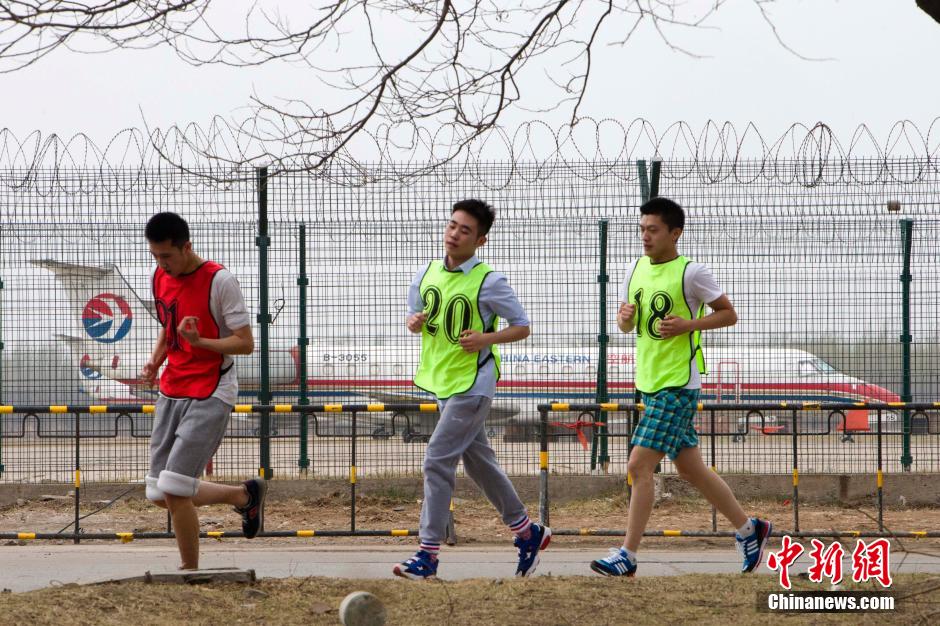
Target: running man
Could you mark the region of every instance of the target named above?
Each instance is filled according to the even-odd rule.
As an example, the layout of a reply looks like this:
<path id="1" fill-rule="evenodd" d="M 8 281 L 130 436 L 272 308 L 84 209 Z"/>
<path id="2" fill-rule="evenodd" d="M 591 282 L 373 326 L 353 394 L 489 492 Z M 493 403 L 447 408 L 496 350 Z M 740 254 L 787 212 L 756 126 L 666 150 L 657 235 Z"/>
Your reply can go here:
<path id="1" fill-rule="evenodd" d="M 248 480 L 239 487 L 199 481 L 204 469 L 220 445 L 238 394 L 237 380 L 232 355 L 253 353 L 254 345 L 249 316 L 237 279 L 219 264 L 201 259 L 193 250 L 188 223 L 174 212 L 155 214 L 148 222 L 145 231 L 150 251 L 158 266 L 152 276 L 152 288 L 158 319 L 162 326 L 148 362 L 143 367 L 142 378 L 151 384 L 155 384 L 160 366 L 166 361 L 166 366 L 159 378 L 159 392 L 150 444 L 151 461 L 146 481 L 146 497 L 170 512 L 182 563 L 180 569 L 198 569 L 199 551 L 199 525 L 196 507 L 211 504 L 231 504 L 241 513 L 244 537 L 255 538 L 262 526 L 266 483 L 260 479 Z"/>
<path id="2" fill-rule="evenodd" d="M 505 277 L 477 259 L 476 250 L 485 244 L 495 217 L 493 209 L 481 200 L 470 199 L 456 202 L 444 234 L 444 260 L 433 260 L 417 273 L 409 290 L 407 328 L 413 333 L 422 335 L 421 355 L 414 381 L 418 387 L 436 395 L 441 416 L 427 446 L 424 462 L 424 498 L 420 521 L 420 548 L 416 554 L 393 568 L 394 575 L 412 579 L 427 579 L 436 575 L 441 542 L 445 537 L 458 464 L 462 459 L 466 473 L 485 494 L 515 536 L 514 543 L 520 553 L 516 576 L 530 576 L 537 567 L 540 551 L 546 548 L 551 538 L 551 529 L 532 522 L 514 487 L 498 463 L 485 433 L 485 424 L 500 373 L 500 357 L 495 344 L 519 341 L 529 336 L 529 319 Z M 497 332 L 498 318 L 506 319 L 508 326 Z"/>
<path id="3" fill-rule="evenodd" d="M 623 284 L 617 322 L 621 332 L 637 332 L 635 386 L 641 393 L 645 409 L 631 441 L 633 446 L 627 467 L 633 486 L 629 505 L 627 530 L 623 547 L 611 549 L 609 555 L 590 564 L 592 570 L 606 576 L 634 576 L 637 570 L 637 552 L 654 504 L 654 470 L 666 454 L 672 460 L 680 476 L 697 488 L 736 528 L 736 543 L 743 556 L 742 572 L 752 572 L 759 563 L 772 528 L 771 522 L 748 517 L 723 479 L 703 463 L 693 422 L 696 413 L 704 363 L 700 340 L 701 331 L 731 326 L 738 320 L 735 310 L 707 267 L 677 254 L 677 243 L 683 231 L 685 219 L 684 211 L 677 203 L 662 197 L 650 200 L 641 207 L 640 233 L 645 255 L 635 262 L 632 272 Z M 704 316 L 704 303 L 712 312 Z"/>

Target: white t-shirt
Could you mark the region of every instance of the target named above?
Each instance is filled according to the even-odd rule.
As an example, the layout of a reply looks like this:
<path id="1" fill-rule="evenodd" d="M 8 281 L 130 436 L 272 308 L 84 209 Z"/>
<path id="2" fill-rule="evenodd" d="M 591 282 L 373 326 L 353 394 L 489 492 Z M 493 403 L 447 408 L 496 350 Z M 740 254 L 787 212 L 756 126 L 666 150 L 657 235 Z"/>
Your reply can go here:
<path id="1" fill-rule="evenodd" d="M 703 303 L 707 304 L 716 300 L 724 294 L 708 267 L 700 263 L 690 262 L 685 271 L 683 288 L 686 301 L 694 314 Z M 690 374 L 689 383 L 683 388 L 688 389 L 699 389 L 701 385 L 701 377 L 695 360 L 693 359 L 690 366 Z M 630 303 L 628 293 L 630 280 L 638 260 L 633 263 L 622 284 L 620 292 L 620 302 L 625 303 Z"/>
<path id="2" fill-rule="evenodd" d="M 219 337 L 223 338 L 232 335 L 234 330 L 250 325 L 250 318 L 239 283 L 233 274 L 226 269 L 222 269 L 217 272 L 212 283 L 210 297 L 210 310 L 219 328 Z M 212 396 L 230 405 L 235 405 L 238 397 L 238 383 L 232 355 L 224 355 L 222 368 L 230 368 L 221 378 L 218 387 Z"/>

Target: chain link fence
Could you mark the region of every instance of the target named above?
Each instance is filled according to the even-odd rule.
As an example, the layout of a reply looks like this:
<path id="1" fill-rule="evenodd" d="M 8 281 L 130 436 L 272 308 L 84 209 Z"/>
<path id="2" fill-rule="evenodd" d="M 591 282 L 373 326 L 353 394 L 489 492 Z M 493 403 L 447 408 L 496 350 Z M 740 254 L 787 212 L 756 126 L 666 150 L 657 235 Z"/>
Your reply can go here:
<path id="1" fill-rule="evenodd" d="M 738 326 L 706 333 L 703 401 L 738 405 L 773 402 L 930 402 L 940 397 L 940 298 L 936 239 L 940 225 L 940 174 L 930 159 L 852 159 L 824 167 L 815 161 L 725 161 L 482 163 L 442 166 L 415 176 L 385 166 L 333 167 L 314 173 L 277 174 L 255 169 L 219 180 L 210 170 L 12 170 L 0 172 L 0 406 L 150 404 L 156 391 L 137 382 L 157 333 L 150 292 L 152 264 L 143 234 L 144 223 L 156 211 L 176 211 L 189 220 L 195 251 L 226 266 L 239 278 L 251 313 L 259 350 L 237 360 L 242 402 L 249 404 L 414 403 L 429 400 L 411 384 L 420 346 L 404 325 L 408 284 L 424 262 L 442 255 L 442 233 L 454 201 L 477 196 L 496 206 L 498 218 L 480 257 L 508 276 L 533 322 L 530 339 L 502 348 L 504 368 L 487 433 L 510 475 L 538 474 L 538 403 L 633 402 L 633 337 L 619 332 L 614 322 L 621 285 L 641 248 L 637 235 L 638 207 L 652 193 L 674 198 L 688 210 L 679 252 L 709 265 L 739 313 Z M 715 449 L 714 464 L 721 473 L 790 473 L 790 438 L 775 436 L 799 430 L 801 466 L 809 473 L 869 473 L 874 469 L 874 410 L 849 410 L 838 420 L 825 411 L 764 411 L 758 416 L 731 410 L 701 417 L 702 447 Z M 210 470 L 214 476 L 233 480 L 263 469 L 277 478 L 346 477 L 353 423 L 346 413 L 325 411 L 309 414 L 236 412 Z M 70 482 L 76 422 L 71 413 L 0 413 L 0 483 Z M 362 413 L 356 419 L 358 476 L 417 476 L 436 413 L 405 411 Z M 129 412 L 80 416 L 85 482 L 124 482 L 142 479 L 148 464 L 149 414 Z M 615 417 L 603 428 L 578 428 L 572 416 L 553 423 L 553 472 L 625 472 L 628 424 Z M 940 472 L 940 411 L 884 411 L 886 471 Z"/>

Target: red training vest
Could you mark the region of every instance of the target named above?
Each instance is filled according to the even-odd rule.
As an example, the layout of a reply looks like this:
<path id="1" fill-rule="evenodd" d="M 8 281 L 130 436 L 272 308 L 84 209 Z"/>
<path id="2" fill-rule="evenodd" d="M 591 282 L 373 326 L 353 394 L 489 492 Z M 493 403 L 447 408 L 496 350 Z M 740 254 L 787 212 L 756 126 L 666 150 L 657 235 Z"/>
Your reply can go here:
<path id="1" fill-rule="evenodd" d="M 194 347 L 179 334 L 177 329 L 182 319 L 188 316 L 198 317 L 197 328 L 201 338 L 219 338 L 219 327 L 211 312 L 210 305 L 211 286 L 215 276 L 224 266 L 208 260 L 191 273 L 177 277 L 170 276 L 160 267 L 154 273 L 152 286 L 158 319 L 166 332 L 167 363 L 160 377 L 159 385 L 161 393 L 172 398 L 206 399 L 213 395 L 224 372 L 222 368 L 224 357 L 221 353 Z"/>

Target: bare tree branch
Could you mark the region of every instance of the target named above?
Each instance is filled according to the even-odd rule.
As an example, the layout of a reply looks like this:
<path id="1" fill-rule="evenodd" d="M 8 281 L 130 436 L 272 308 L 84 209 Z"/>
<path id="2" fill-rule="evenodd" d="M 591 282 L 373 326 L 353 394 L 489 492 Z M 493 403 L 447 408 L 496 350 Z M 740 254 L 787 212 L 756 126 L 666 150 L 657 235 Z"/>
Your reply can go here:
<path id="1" fill-rule="evenodd" d="M 276 169 L 318 168 L 335 159 L 352 161 L 351 150 L 357 138 L 405 147 L 443 145 L 440 162 L 448 161 L 495 129 L 510 111 L 550 111 L 569 106 L 572 126 L 578 121 L 595 65 L 593 56 L 598 45 L 625 45 L 643 28 L 655 33 L 671 49 L 692 56 L 700 56 L 684 48 L 680 38 L 691 30 L 707 29 L 727 0 L 714 0 L 706 5 L 669 0 L 320 0 L 312 6 L 289 1 L 213 0 L 0 0 L 0 72 L 22 71 L 62 47 L 77 52 L 105 52 L 118 48 L 170 48 L 187 64 L 255 67 L 271 64 L 293 64 L 307 71 L 310 79 L 288 98 L 260 92 L 251 96 L 248 116 L 234 121 L 213 120 L 211 132 L 218 132 L 225 149 L 205 154 L 204 138 L 190 129 L 170 133 L 177 150 L 188 150 L 230 167 L 267 158 Z M 770 0 L 753 0 L 781 46 L 806 60 L 783 42 L 767 9 Z M 550 96 L 532 85 L 536 81 L 556 89 Z M 440 139 L 442 131 L 453 135 L 445 146 Z M 604 39 L 601 33 L 614 30 L 613 40 Z"/>

